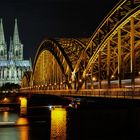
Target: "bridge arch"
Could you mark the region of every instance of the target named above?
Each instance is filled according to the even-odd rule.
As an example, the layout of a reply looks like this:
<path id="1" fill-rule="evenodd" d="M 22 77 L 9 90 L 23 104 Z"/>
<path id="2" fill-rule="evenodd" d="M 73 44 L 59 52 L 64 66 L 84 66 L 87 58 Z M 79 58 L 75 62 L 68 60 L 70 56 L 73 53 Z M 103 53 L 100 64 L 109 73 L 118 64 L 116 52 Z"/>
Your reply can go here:
<path id="1" fill-rule="evenodd" d="M 26 72 L 25 72 L 22 78 L 21 87 L 24 88 L 32 86 L 31 85 L 32 80 L 31 82 L 32 71 L 28 71 Z"/>
<path id="2" fill-rule="evenodd" d="M 34 62 L 33 67 L 33 74 L 32 76 L 33 86 L 37 88 L 38 86 L 47 87 L 47 89 L 53 89 L 49 87 L 57 87 L 57 89 L 64 88 L 73 88 L 71 82 L 71 74 L 73 70 L 73 68 L 78 58 L 79 53 L 83 50 L 85 46 L 84 43 L 81 42 L 75 39 L 55 39 L 57 40 L 51 39 L 46 39 L 42 41 L 37 51 Z M 78 46 L 79 47 L 74 47 L 74 45 Z"/>
<path id="3" fill-rule="evenodd" d="M 33 89 L 56 89 L 56 91 L 38 91 L 37 93 L 41 92 L 49 94 L 49 93 L 58 95 L 61 91 L 61 95 L 63 95 L 65 91 L 66 95 L 73 93 L 77 96 L 79 92 L 82 96 L 89 95 L 94 96 L 98 95 L 110 97 L 112 95 L 118 98 L 118 93 L 122 99 L 123 95 L 125 99 L 127 95 L 131 94 L 132 98 L 139 93 L 140 83 L 140 0 L 121 0 L 105 18 L 90 38 L 86 38 L 86 42 L 80 39 L 67 38 L 53 39 L 46 39 L 42 41 L 40 45 L 36 54 L 34 63 L 33 68 L 33 72 L 31 76 L 33 83 Z M 65 88 L 76 89 L 78 90 L 64 90 L 60 90 Z M 26 76 L 26 82 L 28 79 Z M 60 89 L 58 92 L 57 89 Z M 54 77 L 57 76 L 58 78 Z"/>
<path id="4" fill-rule="evenodd" d="M 139 43 L 140 33 L 139 34 L 140 24 L 140 2 L 138 1 L 124 0 L 126 1 L 121 1 L 111 12 L 104 20 L 93 34 L 84 52 L 88 52 L 92 46 L 94 48 L 92 53 L 85 63 L 86 65 L 82 75 L 82 82 L 79 82 L 79 84 L 78 89 L 83 88 L 90 88 L 94 85 L 94 81 L 98 81 L 98 85 L 96 85 L 97 88 L 101 88 L 101 82 L 102 80 L 106 80 L 106 86 L 110 84 L 111 80 L 116 79 L 118 79 L 118 87 L 122 87 L 122 82 L 120 81 L 126 79 L 130 79 L 132 80 L 128 83 L 130 84 L 134 84 L 134 77 L 139 75 L 138 74 L 140 70 L 140 69 L 138 64 L 140 55 Z M 83 60 L 83 55 L 86 55 L 83 53 L 80 57 L 79 59 Z M 90 87 L 84 87 L 88 84 L 85 83 L 90 83 Z"/>

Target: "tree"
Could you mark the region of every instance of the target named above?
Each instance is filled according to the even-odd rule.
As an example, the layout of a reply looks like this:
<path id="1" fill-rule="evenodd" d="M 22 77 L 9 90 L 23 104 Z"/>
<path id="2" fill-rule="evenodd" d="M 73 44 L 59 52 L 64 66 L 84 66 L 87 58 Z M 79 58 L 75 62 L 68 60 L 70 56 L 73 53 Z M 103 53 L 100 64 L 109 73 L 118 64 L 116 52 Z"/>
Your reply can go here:
<path id="1" fill-rule="evenodd" d="M 20 85 L 13 83 L 7 83 L 3 84 L 3 85 L 0 89 L 3 90 L 10 90 L 19 89 L 20 87 Z"/>

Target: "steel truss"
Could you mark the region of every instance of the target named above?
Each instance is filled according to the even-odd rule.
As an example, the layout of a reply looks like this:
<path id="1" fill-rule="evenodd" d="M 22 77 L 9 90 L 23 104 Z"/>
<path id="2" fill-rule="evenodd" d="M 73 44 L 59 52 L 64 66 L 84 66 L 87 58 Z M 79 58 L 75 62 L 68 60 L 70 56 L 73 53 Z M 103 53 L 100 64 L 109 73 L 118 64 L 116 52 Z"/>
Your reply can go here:
<path id="1" fill-rule="evenodd" d="M 140 0 L 123 0 L 119 2 L 105 18 L 90 38 L 75 39 L 71 38 L 51 39 L 46 39 L 42 41 L 39 47 L 35 57 L 34 65 L 32 76 L 32 86 L 37 87 L 37 86 L 46 85 L 48 89 L 59 89 L 66 88 L 79 90 L 80 89 L 104 88 L 125 87 L 125 86 L 139 84 L 135 79 L 139 77 L 140 73 Z"/>

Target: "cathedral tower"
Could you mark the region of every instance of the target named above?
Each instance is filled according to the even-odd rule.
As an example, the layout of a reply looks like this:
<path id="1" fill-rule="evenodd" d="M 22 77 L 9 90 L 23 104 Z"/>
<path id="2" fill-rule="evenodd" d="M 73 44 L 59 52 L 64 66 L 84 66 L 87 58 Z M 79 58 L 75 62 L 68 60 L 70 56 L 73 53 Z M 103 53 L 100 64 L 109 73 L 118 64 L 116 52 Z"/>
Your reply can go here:
<path id="1" fill-rule="evenodd" d="M 0 67 L 0 88 L 3 84 L 10 83 L 21 84 L 21 80 L 24 73 L 24 72 L 32 70 L 31 60 L 24 60 L 23 55 L 23 45 L 20 41 L 18 30 L 17 21 L 17 19 L 15 19 L 14 32 L 12 37 L 10 37 L 10 41 L 9 50 L 7 53 L 7 46 L 5 40 L 3 25 L 2 20 L 1 18 L 0 23 Z M 7 56 L 8 54 L 8 58 Z"/>
<path id="2" fill-rule="evenodd" d="M 5 40 L 3 26 L 2 19 L 0 19 L 0 60 L 7 60 L 7 46 Z"/>
<path id="3" fill-rule="evenodd" d="M 12 44 L 11 48 L 13 49 L 13 56 L 14 60 L 23 60 L 23 45 L 20 41 L 19 36 L 17 23 L 17 19 L 15 19 L 15 24 L 13 38 L 13 42 L 10 43 L 11 46 Z"/>

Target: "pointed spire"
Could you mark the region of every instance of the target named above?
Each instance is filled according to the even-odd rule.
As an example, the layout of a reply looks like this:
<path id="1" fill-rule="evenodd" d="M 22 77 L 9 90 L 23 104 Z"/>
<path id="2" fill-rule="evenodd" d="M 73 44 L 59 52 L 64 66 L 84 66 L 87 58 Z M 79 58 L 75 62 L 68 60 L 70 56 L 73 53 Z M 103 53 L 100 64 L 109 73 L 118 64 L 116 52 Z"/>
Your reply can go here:
<path id="1" fill-rule="evenodd" d="M 13 42 L 15 44 L 19 44 L 20 42 L 19 36 L 17 23 L 17 19 L 15 19 L 15 25 L 14 29 Z"/>
<path id="2" fill-rule="evenodd" d="M 9 59 L 13 59 L 13 45 L 12 38 L 10 36 L 10 41 L 9 54 Z"/>
<path id="3" fill-rule="evenodd" d="M 0 19 L 0 44 L 5 44 L 5 41 L 4 32 L 2 19 Z"/>
<path id="4" fill-rule="evenodd" d="M 9 51 L 12 52 L 13 50 L 13 48 L 12 39 L 10 35 L 10 44 Z"/>

